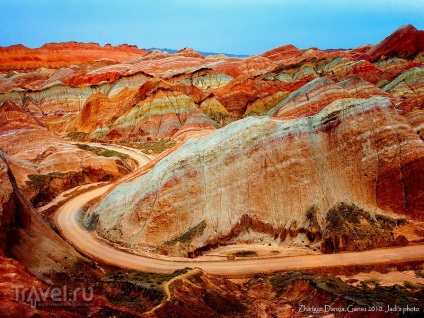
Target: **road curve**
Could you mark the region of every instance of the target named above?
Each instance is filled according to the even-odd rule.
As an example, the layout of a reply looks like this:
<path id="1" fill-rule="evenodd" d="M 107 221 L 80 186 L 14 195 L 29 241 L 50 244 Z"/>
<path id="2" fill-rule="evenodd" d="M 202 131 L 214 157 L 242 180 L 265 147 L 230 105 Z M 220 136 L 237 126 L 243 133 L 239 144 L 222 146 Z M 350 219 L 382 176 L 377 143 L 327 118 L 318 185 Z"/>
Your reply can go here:
<path id="1" fill-rule="evenodd" d="M 73 142 L 73 144 L 83 144 L 94 147 L 99 147 L 104 148 L 115 151 L 125 154 L 129 156 L 137 162 L 138 167 L 140 167 L 146 164 L 151 161 L 152 157 L 143 153 L 140 150 L 120 145 L 115 145 L 103 144 L 91 142 Z"/>
<path id="2" fill-rule="evenodd" d="M 56 226 L 63 237 L 81 253 L 94 260 L 124 268 L 146 272 L 165 273 L 170 273 L 178 269 L 186 267 L 198 267 L 211 274 L 228 275 L 240 275 L 281 271 L 359 265 L 366 265 L 405 261 L 424 260 L 424 246 L 420 245 L 383 249 L 379 249 L 360 252 L 354 252 L 334 254 L 309 255 L 289 257 L 278 257 L 254 259 L 242 259 L 219 261 L 199 261 L 189 259 L 182 261 L 152 258 L 134 254 L 117 249 L 96 237 L 82 226 L 78 219 L 80 208 L 89 201 L 105 193 L 113 185 L 109 184 L 82 194 L 72 199 L 60 207 L 57 211 L 55 217 Z M 123 152 L 133 157 L 140 166 L 151 160 L 139 152 L 127 147 L 124 148 L 106 145 L 97 145 L 102 147 Z"/>

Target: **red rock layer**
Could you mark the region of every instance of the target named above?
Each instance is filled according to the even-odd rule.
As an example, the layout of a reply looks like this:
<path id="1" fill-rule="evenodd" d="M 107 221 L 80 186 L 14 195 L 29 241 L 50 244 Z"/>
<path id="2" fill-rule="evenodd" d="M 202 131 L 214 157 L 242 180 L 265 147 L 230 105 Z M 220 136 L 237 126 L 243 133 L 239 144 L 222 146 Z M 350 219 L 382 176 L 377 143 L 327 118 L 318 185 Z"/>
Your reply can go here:
<path id="1" fill-rule="evenodd" d="M 413 57 L 418 53 L 424 50 L 424 31 L 419 31 L 411 25 L 405 25 L 400 28 L 393 33 L 378 44 L 374 46 L 366 53 L 366 57 L 367 57 L 372 61 L 379 59 L 386 59 L 390 57 L 395 56 L 404 58 Z"/>
<path id="2" fill-rule="evenodd" d="M 148 54 L 144 49 L 139 49 L 135 46 L 124 45 L 116 46 L 106 45 L 103 47 L 95 43 L 87 43 L 68 42 L 64 43 L 54 43 L 46 44 L 39 48 L 33 49 L 28 48 L 22 45 L 18 45 L 7 47 L 0 47 L 0 72 L 6 73 L 10 71 L 28 71 L 35 70 L 42 67 L 56 69 L 63 67 L 68 67 L 75 64 L 79 64 L 105 58 L 112 59 L 119 61 L 123 61 L 133 59 Z"/>
<path id="3" fill-rule="evenodd" d="M 285 45 L 287 46 L 283 46 L 273 49 L 262 54 L 262 56 L 271 60 L 275 61 L 279 61 L 281 60 L 290 58 L 295 57 L 301 54 L 302 52 L 294 46 L 292 45 Z"/>
<path id="4" fill-rule="evenodd" d="M 218 56 L 205 57 L 192 49 L 186 48 L 174 54 L 158 51 L 153 51 L 127 62 L 113 56 L 118 52 L 137 52 L 134 47 L 102 48 L 93 44 L 82 45 L 87 50 L 103 50 L 114 52 L 109 59 L 90 61 L 74 66 L 57 70 L 41 69 L 28 73 L 9 73 L 0 78 L 0 102 L 11 100 L 27 109 L 50 129 L 64 135 L 82 129 L 92 139 L 111 140 L 142 137 L 155 138 L 172 137 L 181 126 L 176 121 L 177 116 L 172 115 L 171 121 L 165 120 L 162 128 L 158 128 L 161 115 L 155 114 L 151 121 L 133 122 L 126 126 L 114 121 L 124 114 L 128 115 L 128 109 L 134 105 L 149 105 L 155 98 L 147 94 L 158 83 L 170 94 L 178 95 L 182 93 L 192 100 L 194 104 L 183 102 L 185 115 L 194 107 L 209 110 L 207 115 L 221 126 L 249 115 L 265 115 L 286 97 L 317 78 L 326 78 L 336 83 L 357 77 L 376 86 L 373 90 L 369 85 L 364 96 L 380 95 L 380 90 L 408 70 L 422 67 L 423 63 L 418 53 L 421 48 L 421 32 L 410 26 L 405 26 L 374 47 L 361 47 L 354 50 L 330 50 L 322 51 L 315 48 L 300 50 L 290 45 L 277 48 L 260 55 L 243 59 Z M 332 95 L 328 86 L 326 94 L 322 94 L 298 111 L 307 115 L 314 113 L 330 102 L 343 96 Z M 59 45 L 47 45 L 44 49 L 54 52 L 67 52 L 81 45 L 77 43 Z M 386 92 L 395 98 L 400 98 L 405 90 L 402 85 Z M 153 104 L 163 103 L 163 116 L 168 116 L 170 103 L 159 97 Z M 201 103 L 213 98 L 222 106 L 212 110 Z M 12 57 L 18 48 L 3 48 Z M 376 62 L 366 56 L 364 52 L 369 52 L 372 56 L 380 56 Z M 141 93 L 132 96 L 131 90 L 139 88 Z M 130 91 L 122 91 L 118 99 L 118 93 L 127 87 Z M 307 110 L 312 104 L 315 110 Z M 295 112 L 289 116 L 299 116 Z M 105 97 L 99 98 L 98 92 Z"/>
<path id="5" fill-rule="evenodd" d="M 91 268 L 92 264 L 80 255 L 46 224 L 44 220 L 18 188 L 15 178 L 9 166 L 8 161 L 2 151 L 0 155 L 1 186 L 2 194 L 0 202 L 0 227 L 2 231 L 0 238 L 0 250 L 5 252 L 21 262 L 35 275 L 41 279 L 49 279 L 54 282 L 58 282 L 62 279 L 68 278 L 76 271 L 84 269 L 86 278 L 96 277 L 96 271 Z M 72 268 L 77 265 L 81 268 Z"/>

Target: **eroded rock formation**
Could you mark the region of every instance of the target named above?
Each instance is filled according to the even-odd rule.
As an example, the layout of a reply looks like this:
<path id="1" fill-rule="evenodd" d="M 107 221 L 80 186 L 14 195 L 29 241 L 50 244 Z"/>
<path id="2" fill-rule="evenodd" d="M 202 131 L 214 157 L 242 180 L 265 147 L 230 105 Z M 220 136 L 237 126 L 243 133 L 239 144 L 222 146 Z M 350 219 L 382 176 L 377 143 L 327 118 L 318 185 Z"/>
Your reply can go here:
<path id="1" fill-rule="evenodd" d="M 77 43 L 51 44 L 33 50 L 18 46 L 1 49 L 4 71 L 0 79 L 0 96 L 2 119 L 0 145 L 7 157 L 20 189 L 35 204 L 45 203 L 64 190 L 83 183 L 114 180 L 131 168 L 124 159 L 99 157 L 64 141 L 63 137 L 81 141 L 128 143 L 159 153 L 168 145 L 177 145 L 150 165 L 152 171 L 113 190 L 98 207 L 93 217 L 99 234 L 115 242 L 136 248 L 153 247 L 159 252 L 180 255 L 196 255 L 206 249 L 229 243 L 270 241 L 281 244 L 322 245 L 325 250 L 361 249 L 404 243 L 415 235 L 404 236 L 400 218 L 413 222 L 422 220 L 423 146 L 423 33 L 408 25 L 399 29 L 378 44 L 349 50 L 300 49 L 287 45 L 247 58 L 230 58 L 220 55 L 205 57 L 189 47 L 172 54 L 156 50 L 149 52 L 128 46 L 111 47 Z M 386 238 L 370 245 L 356 243 L 331 230 L 328 214 L 344 204 L 353 205 L 371 215 L 367 225 Z M 390 218 L 389 227 L 377 220 L 380 215 Z M 306 217 L 311 210 L 316 211 L 312 220 Z M 78 48 L 78 53 L 65 57 Z"/>
<path id="2" fill-rule="evenodd" d="M 57 135 L 49 131 L 39 122 L 24 110 L 12 102 L 7 102 L 0 106 L 0 146 L 8 160 L 19 187 L 30 201 L 35 204 L 47 203 L 60 193 L 78 185 L 101 181 L 111 181 L 128 172 L 132 168 L 119 158 L 109 158 L 97 156 L 91 152 L 85 151 L 67 142 Z"/>
<path id="3" fill-rule="evenodd" d="M 135 46 L 126 45 L 114 46 L 107 44 L 103 47 L 96 43 L 88 43 L 69 42 L 65 43 L 52 43 L 46 44 L 39 48 L 33 49 L 28 48 L 22 45 L 17 45 L 6 47 L 0 47 L 0 58 L 2 61 L 0 72 L 37 70 L 35 69 L 48 68 L 57 69 L 63 67 L 71 66 L 77 64 L 96 61 L 98 65 L 108 65 L 117 63 L 120 61 L 130 60 L 147 54 L 145 50 L 139 49 Z"/>
<path id="4" fill-rule="evenodd" d="M 253 277 L 241 286 L 221 277 L 211 276 L 199 270 L 186 270 L 166 276 L 124 272 L 101 276 L 112 269 L 103 268 L 82 256 L 57 234 L 34 207 L 48 202 L 63 191 L 87 183 L 116 180 L 135 166 L 129 159 L 119 154 L 84 144 L 87 140 L 128 144 L 159 155 L 148 165 L 115 186 L 88 210 L 86 222 L 103 238 L 129 248 L 153 251 L 160 254 L 195 257 L 220 246 L 240 243 L 270 245 L 279 248 L 296 247 L 329 253 L 405 245 L 422 239 L 424 189 L 424 33 L 407 24 L 379 43 L 346 50 L 300 49 L 288 44 L 248 58 L 230 58 L 223 55 L 204 56 L 189 47 L 172 54 L 156 50 L 150 52 L 127 45 L 118 46 L 76 43 L 47 44 L 35 50 L 19 45 L 0 49 L 0 298 L 0 315 L 12 316 L 71 317 L 88 316 L 167 317 L 171 314 L 194 317 L 289 316 L 302 304 L 313 305 L 330 303 L 336 306 L 380 304 L 370 300 L 389 292 L 397 299 L 405 299 L 406 291 L 398 287 L 376 290 L 354 289 L 338 280 L 305 273 Z M 49 307 L 34 310 L 26 300 L 16 301 L 15 286 L 47 288 L 64 284 L 80 288 L 82 281 L 108 300 L 94 295 L 91 307 Z M 357 297 L 365 291 L 369 298 Z M 47 304 L 55 302 L 47 294 Z M 392 304 L 391 296 L 383 301 Z"/>
<path id="5" fill-rule="evenodd" d="M 157 163 L 151 171 L 136 180 L 121 185 L 107 195 L 96 209 L 97 232 L 109 240 L 133 247 L 159 247 L 178 244 L 178 248 L 186 252 L 219 242 L 252 242 L 256 240 L 255 232 L 266 234 L 273 240 L 279 239 L 284 230 L 289 230 L 295 223 L 297 228 L 309 229 L 309 221 L 304 217 L 311 206 L 315 205 L 318 211 L 317 222 L 324 229 L 327 211 L 338 202 L 352 202 L 373 212 L 373 219 L 378 214 L 389 215 L 422 221 L 422 183 L 424 179 L 424 146 L 420 138 L 387 98 L 378 96 L 365 99 L 345 98 L 337 99 L 312 116 L 289 120 L 265 117 L 259 118 L 250 117 L 240 120 L 205 137 L 191 139 Z M 234 228 L 246 215 L 257 220 L 266 226 L 250 227 L 241 232 L 234 232 Z M 237 234 L 228 238 L 229 233 Z"/>

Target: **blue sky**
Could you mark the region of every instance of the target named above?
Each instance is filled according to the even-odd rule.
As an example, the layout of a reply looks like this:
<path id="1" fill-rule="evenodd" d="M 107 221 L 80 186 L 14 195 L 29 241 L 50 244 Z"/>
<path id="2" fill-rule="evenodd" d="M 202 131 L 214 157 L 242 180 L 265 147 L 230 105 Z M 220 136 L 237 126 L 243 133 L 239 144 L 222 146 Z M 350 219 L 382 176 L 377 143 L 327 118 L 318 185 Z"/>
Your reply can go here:
<path id="1" fill-rule="evenodd" d="M 317 47 L 321 49 L 334 48 L 351 48 L 366 44 L 376 44 L 403 24 L 412 24 L 418 29 L 424 29 L 424 1 L 420 0 L 403 1 L 397 0 L 243 0 L 109 0 L 0 0 L 0 47 L 21 43 L 29 47 L 38 47 L 47 42 L 63 42 L 67 41 L 96 42 L 102 45 L 109 43 L 116 45 L 124 43 L 136 45 L 141 48 L 153 47 L 178 49 L 189 47 L 202 51 L 242 54 L 258 54 L 283 44 L 293 44 L 300 48 Z"/>

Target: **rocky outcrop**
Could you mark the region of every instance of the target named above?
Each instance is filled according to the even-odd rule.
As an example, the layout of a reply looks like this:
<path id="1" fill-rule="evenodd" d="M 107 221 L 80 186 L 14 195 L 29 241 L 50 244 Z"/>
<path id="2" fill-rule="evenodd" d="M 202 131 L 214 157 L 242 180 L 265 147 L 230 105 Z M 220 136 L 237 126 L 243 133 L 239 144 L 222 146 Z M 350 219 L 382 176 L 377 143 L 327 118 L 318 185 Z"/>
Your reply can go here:
<path id="1" fill-rule="evenodd" d="M 190 138 L 200 134 L 202 135 L 216 130 L 220 126 L 216 122 L 212 120 L 199 109 L 195 108 L 188 114 L 187 119 L 184 124 L 172 137 L 172 139 L 177 140 L 186 140 Z"/>
<path id="2" fill-rule="evenodd" d="M 264 57 L 274 61 L 280 61 L 284 59 L 288 59 L 302 54 L 302 52 L 294 46 L 292 45 L 286 45 L 271 50 L 264 53 L 261 55 Z"/>
<path id="3" fill-rule="evenodd" d="M 178 113 L 188 114 L 195 108 L 199 108 L 210 118 L 222 126 L 249 115 L 265 115 L 290 94 L 302 89 L 313 95 L 310 102 L 299 101 L 305 105 L 290 113 L 291 106 L 287 105 L 285 118 L 311 115 L 338 98 L 371 96 L 382 95 L 381 88 L 391 97 L 404 99 L 412 96 L 408 91 L 409 79 L 404 82 L 402 76 L 411 77 L 410 71 L 422 68 L 422 32 L 406 25 L 377 45 L 360 47 L 353 50 L 321 50 L 314 48 L 300 50 L 291 45 L 282 46 L 259 55 L 246 58 L 230 58 L 220 55 L 205 57 L 192 49 L 186 48 L 172 54 L 156 50 L 147 53 L 132 47 L 103 47 L 93 44 L 68 43 L 43 46 L 30 52 L 45 51 L 59 59 L 62 53 L 78 49 L 80 53 L 68 56 L 83 61 L 77 65 L 65 65 L 58 69 L 43 62 L 44 56 L 39 62 L 44 68 L 34 69 L 30 67 L 24 72 L 18 67 L 0 77 L 0 102 L 12 101 L 29 112 L 54 132 L 86 139 L 108 141 L 131 141 L 170 138 L 185 124 L 185 118 Z M 155 114 L 133 118 L 134 109 L 149 108 L 152 102 L 155 106 Z M 19 47 L 3 48 L 5 65 L 9 56 L 22 54 L 26 49 Z M 181 104 L 177 107 L 172 101 L 174 97 L 154 96 L 160 90 L 176 97 L 174 101 Z M 346 91 L 339 90 L 335 84 L 346 81 Z M 96 59 L 97 54 L 108 53 L 107 58 Z M 94 53 L 92 60 L 85 60 L 89 51 Z M 297 92 L 300 99 L 307 98 L 303 93 Z M 205 106 L 213 100 L 213 107 Z M 290 101 L 297 104 L 297 98 Z"/>
<path id="4" fill-rule="evenodd" d="M 246 297 L 238 286 L 228 280 L 208 275 L 200 270 L 191 270 L 187 273 L 176 277 L 167 283 L 164 287 L 167 295 L 161 304 L 143 317 L 168 317 L 170 312 L 174 312 L 176 316 L 185 317 L 235 317 L 248 314 L 248 305 L 251 305 L 252 299 Z M 189 289 L 194 297 L 187 297 Z"/>
<path id="5" fill-rule="evenodd" d="M 315 114 L 334 101 L 340 99 L 352 97 L 353 96 L 349 94 L 338 85 L 326 78 L 317 78 L 296 91 L 292 93 L 269 112 L 269 115 L 282 118 L 297 118 L 310 116 Z"/>
<path id="6" fill-rule="evenodd" d="M 92 153 L 80 149 L 76 146 L 65 141 L 60 137 L 49 131 L 30 115 L 13 103 L 5 103 L 0 108 L 0 147 L 7 157 L 20 189 L 34 204 L 45 203 L 60 193 L 70 188 L 83 184 L 100 181 L 111 181 L 128 172 L 129 167 L 119 158 L 113 158 L 99 157 Z"/>
<path id="7" fill-rule="evenodd" d="M 34 274 L 39 278 L 48 281 L 58 283 L 62 281 L 76 276 L 92 278 L 97 276 L 94 264 L 81 256 L 44 222 L 41 216 L 34 208 L 28 200 L 19 189 L 14 176 L 3 152 L 0 152 L 0 166 L 2 173 L 1 177 L 2 189 L 0 223 L 2 234 L 0 244 L 1 249 L 16 259 L 23 264 Z"/>
<path id="8" fill-rule="evenodd" d="M 118 61 L 124 61 L 133 59 L 148 54 L 144 49 L 139 49 L 135 46 L 126 45 L 112 46 L 108 44 L 103 47 L 96 43 L 89 43 L 68 42 L 64 43 L 52 43 L 46 44 L 39 48 L 33 49 L 28 48 L 22 45 L 16 45 L 8 47 L 0 47 L 0 60 L 2 61 L 0 71 L 6 73 L 10 71 L 15 71 L 19 70 L 26 71 L 38 69 L 42 67 L 53 69 L 89 62 L 106 58 Z"/>
<path id="9" fill-rule="evenodd" d="M 187 57 L 204 58 L 204 56 L 200 53 L 191 48 L 187 48 L 187 47 L 185 48 L 180 50 L 176 52 L 176 55 L 186 56 Z"/>
<path id="10" fill-rule="evenodd" d="M 124 315 L 128 317 L 136 317 L 140 316 L 137 312 L 116 304 L 112 304 L 103 297 L 93 293 L 90 286 L 102 276 L 104 272 L 98 265 L 82 256 L 56 233 L 45 221 L 19 189 L 4 153 L 0 149 L 0 296 L 0 316 L 9 317 L 23 317 L 27 316 L 48 317 L 86 317 L 90 315 L 104 316 L 117 315 Z"/>
<path id="11" fill-rule="evenodd" d="M 403 72 L 391 82 L 385 86 L 384 86 L 382 90 L 390 93 L 393 97 L 401 99 L 406 99 L 409 97 L 414 97 L 420 95 L 424 92 L 424 67 L 414 67 Z"/>
<path id="12" fill-rule="evenodd" d="M 395 56 L 403 58 L 409 58 L 413 57 L 424 50 L 424 32 L 418 30 L 410 24 L 403 26 L 379 43 L 371 48 L 366 54 L 368 58 L 372 61 L 379 59 L 386 59 Z"/>
<path id="13" fill-rule="evenodd" d="M 398 105 L 398 109 L 402 112 L 407 119 L 409 124 L 420 137 L 424 142 L 424 97 L 419 95 L 415 96 L 407 99 Z"/>
<path id="14" fill-rule="evenodd" d="M 316 253 L 333 253 L 403 245 L 422 240 L 424 168 L 423 32 L 406 25 L 376 45 L 369 45 L 350 50 L 299 49 L 291 45 L 285 45 L 256 56 L 237 58 L 215 55 L 205 57 L 189 47 L 172 54 L 154 49 L 151 53 L 135 47 L 74 43 L 48 44 L 36 50 L 17 45 L 0 50 L 0 316 L 78 317 L 83 316 L 167 317 L 171 315 L 197 317 L 310 316 L 311 312 L 299 313 L 299 306 L 396 305 L 399 298 L 415 305 L 418 293 L 411 298 L 398 286 L 388 289 L 353 288 L 336 279 L 304 273 L 289 273 L 267 277 L 258 275 L 245 281 L 242 286 L 221 277 L 212 276 L 197 269 L 178 271 L 170 275 L 120 271 L 100 278 L 107 269 L 86 259 L 58 236 L 33 207 L 47 202 L 63 191 L 78 185 L 100 181 L 114 181 L 134 167 L 122 154 L 92 146 L 70 144 L 67 139 L 85 141 L 89 140 L 129 144 L 158 155 L 154 160 L 114 187 L 87 210 L 87 223 L 102 237 L 125 248 L 145 250 L 171 256 L 196 257 L 209 250 L 231 244 L 264 244 L 280 249 L 294 247 Z M 95 292 L 91 306 L 58 306 L 48 293 L 45 308 L 31 308 L 28 299 L 16 301 L 16 286 L 48 288 L 65 284 L 72 288 L 94 286 Z M 255 255 L 255 251 L 243 250 L 240 255 Z"/>
<path id="15" fill-rule="evenodd" d="M 379 88 L 364 80 L 360 76 L 355 76 L 338 83 L 338 85 L 345 89 L 350 95 L 356 98 L 368 98 L 374 96 L 382 96 L 390 98 L 390 95 L 379 89 Z"/>
<path id="16" fill-rule="evenodd" d="M 108 129 L 116 119 L 120 117 L 125 112 L 131 108 L 137 101 L 136 97 L 137 89 L 124 88 L 115 95 L 109 97 L 106 95 L 99 92 L 90 96 L 86 101 L 80 112 L 78 114 L 75 119 L 74 130 L 79 133 L 83 133 L 88 135 L 90 139 L 96 139 L 98 134 L 101 134 L 104 129 Z"/>
<path id="17" fill-rule="evenodd" d="M 188 250 L 216 243 L 222 237 L 226 236 L 245 214 L 256 218 L 272 229 L 268 239 L 275 240 L 284 229 L 289 229 L 295 221 L 298 228 L 309 228 L 305 215 L 310 206 L 316 205 L 319 211 L 318 222 L 323 229 L 326 214 L 333 204 L 340 201 L 353 202 L 370 211 L 393 214 L 422 221 L 422 194 L 420 190 L 424 172 L 424 148 L 421 140 L 397 113 L 391 102 L 385 97 L 372 97 L 368 99 L 338 99 L 313 116 L 287 121 L 267 118 L 246 118 L 205 137 L 191 139 L 157 163 L 150 172 L 135 180 L 119 186 L 107 195 L 94 212 L 98 221 L 96 228 L 99 234 L 111 241 L 136 248 L 169 245 L 170 237 Z M 254 242 L 257 229 L 253 228 L 233 238 L 232 242 Z"/>
<path id="18" fill-rule="evenodd" d="M 156 84 L 148 88 L 145 87 L 151 84 L 147 83 L 140 88 L 139 93 L 138 101 L 125 109 L 119 108 L 120 114 L 109 126 L 105 123 L 105 128 L 101 130 L 95 131 L 96 135 L 92 134 L 89 138 L 93 138 L 107 140 L 143 140 L 148 141 L 156 139 L 170 138 L 175 134 L 184 126 L 190 115 L 197 107 L 195 101 L 199 100 L 197 88 L 191 89 L 183 85 Z M 212 120 L 206 116 L 203 117 L 205 127 L 211 127 Z M 94 118 L 92 120 L 98 121 L 98 116 L 96 112 L 92 112 Z M 198 129 L 202 129 L 203 125 L 199 122 Z"/>
<path id="19" fill-rule="evenodd" d="M 0 161 L 0 177 L 1 183 L 0 188 L 2 195 L 0 198 L 0 256 L 4 256 L 4 251 L 10 246 L 9 239 L 13 231 L 11 226 L 15 221 L 16 200 L 15 200 L 13 187 L 9 179 L 9 172 L 8 167 L 4 161 Z M 0 152 L 1 156 L 5 156 L 3 152 Z"/>

